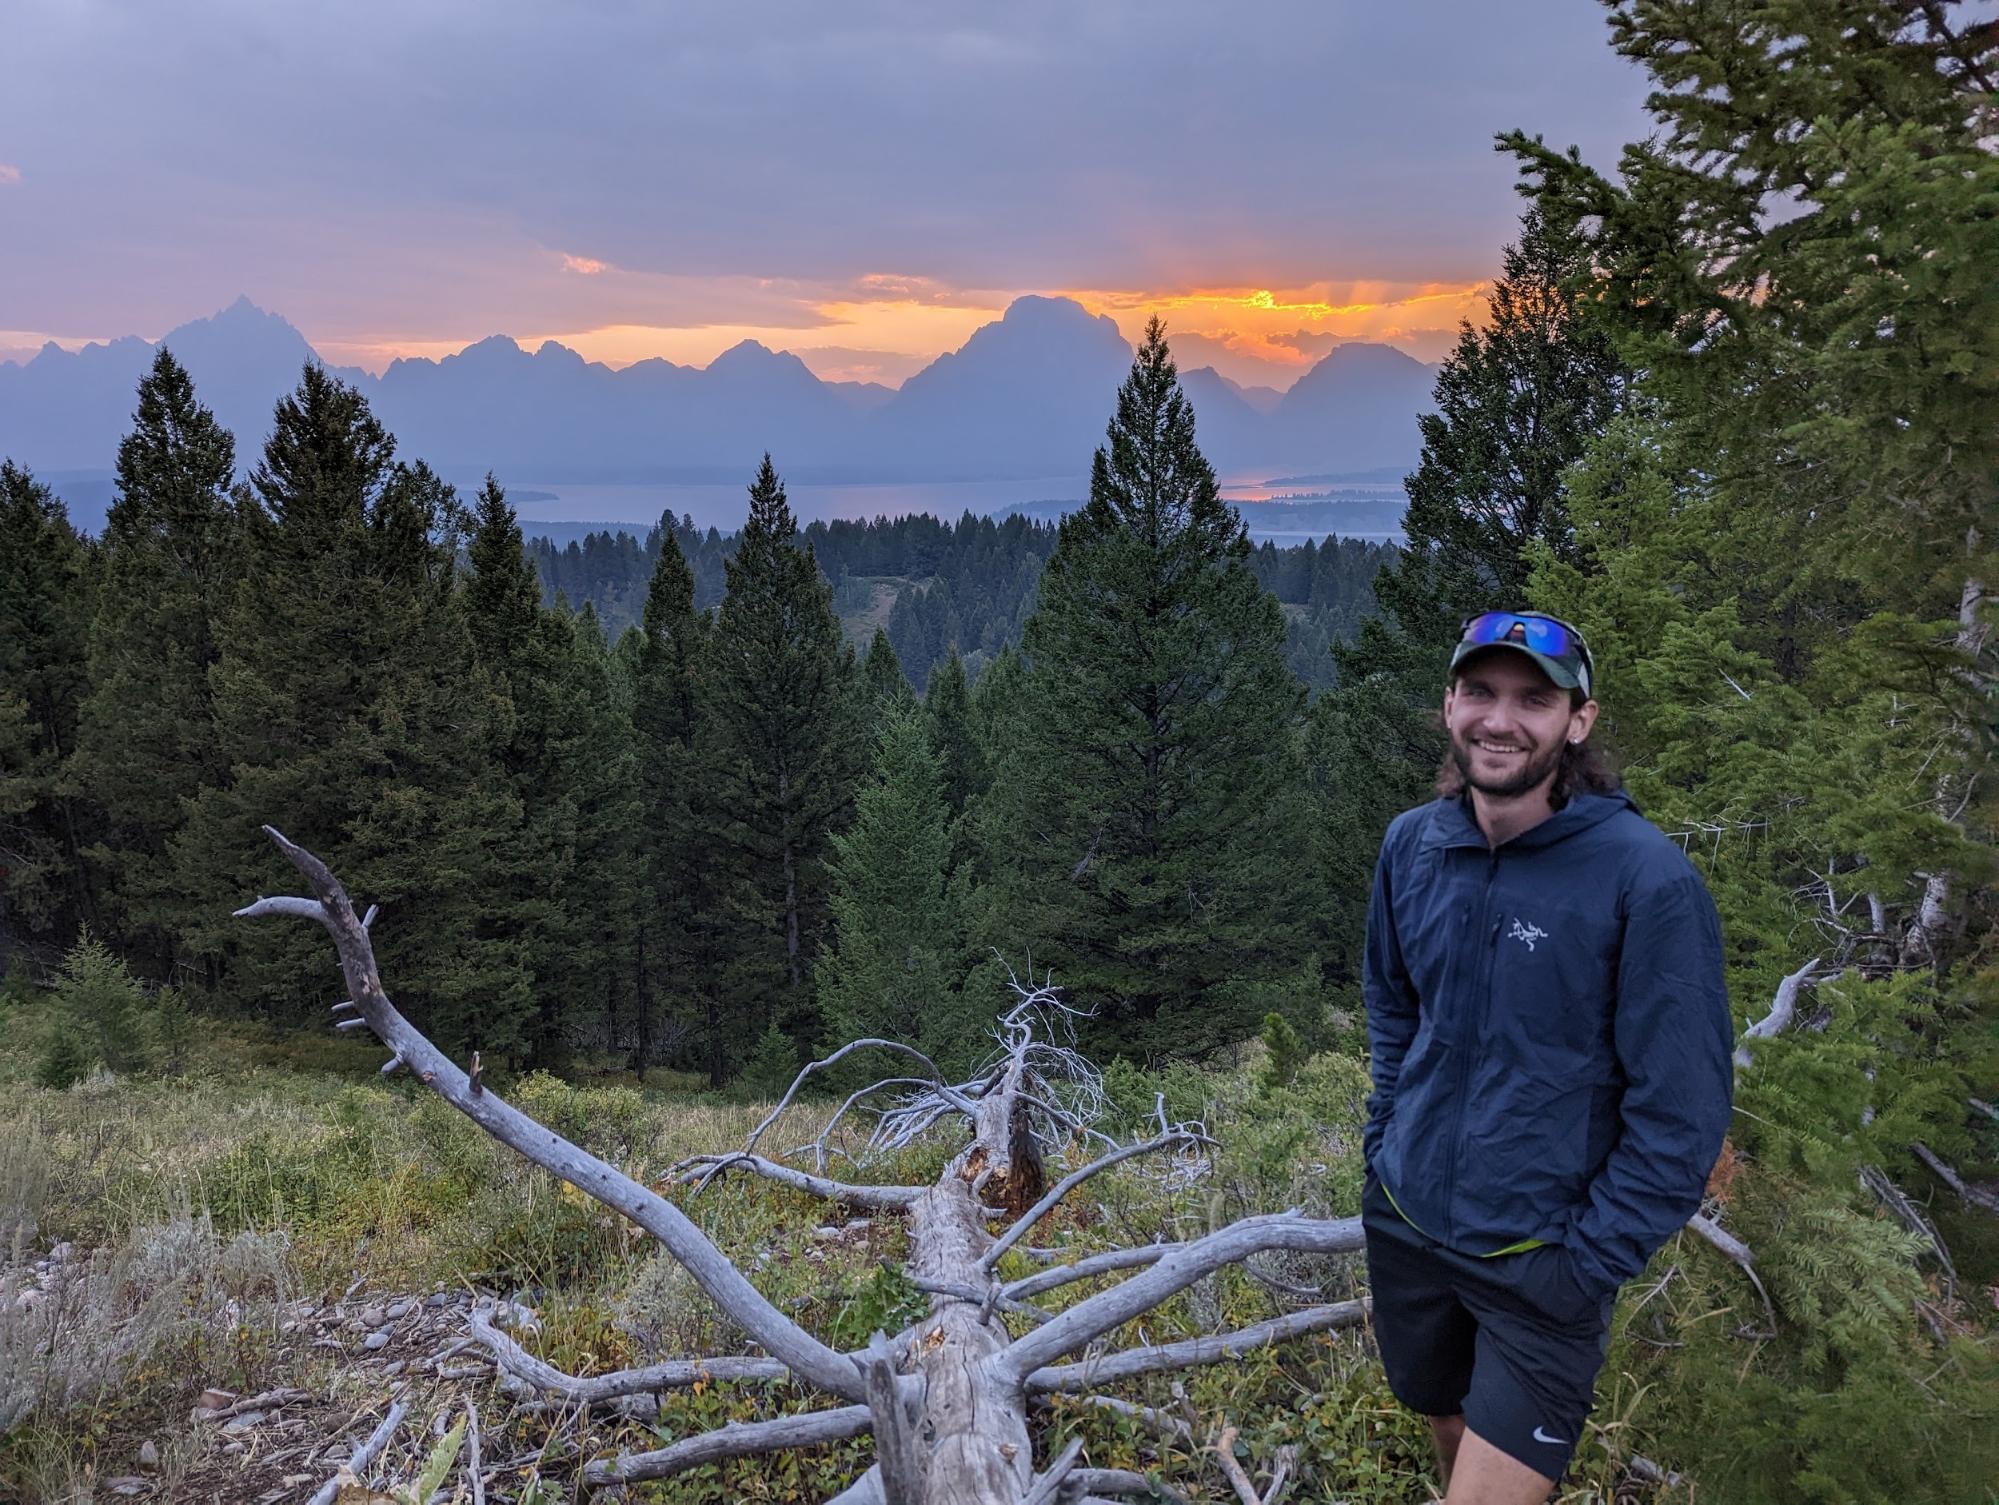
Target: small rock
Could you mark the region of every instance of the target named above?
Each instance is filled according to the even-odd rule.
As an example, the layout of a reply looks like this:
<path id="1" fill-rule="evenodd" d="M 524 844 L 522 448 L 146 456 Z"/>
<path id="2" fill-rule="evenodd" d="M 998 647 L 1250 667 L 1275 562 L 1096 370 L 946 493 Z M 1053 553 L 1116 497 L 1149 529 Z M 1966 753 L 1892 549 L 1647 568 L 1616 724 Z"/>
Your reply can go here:
<path id="1" fill-rule="evenodd" d="M 372 1329 L 380 1327 L 389 1320 L 387 1313 L 380 1306 L 370 1306 L 360 1313 L 360 1320 L 363 1325 Z"/>
<path id="2" fill-rule="evenodd" d="M 322 1337 L 314 1340 L 311 1346 L 315 1348 L 321 1348 L 344 1352 L 345 1345 L 340 1339 L 332 1337 Z"/>
<path id="3" fill-rule="evenodd" d="M 197 1408 L 212 1410 L 220 1409 L 234 1403 L 238 1397 L 236 1393 L 214 1388 L 203 1390 L 197 1402 Z"/>
<path id="4" fill-rule="evenodd" d="M 405 1361 L 397 1360 L 388 1363 L 382 1366 L 381 1372 L 384 1378 L 392 1378 L 401 1373 L 406 1366 Z"/>
<path id="5" fill-rule="evenodd" d="M 253 1410 L 239 1414 L 225 1423 L 222 1430 L 225 1435 L 239 1435 L 252 1429 L 264 1420 L 265 1413 Z"/>
<path id="6" fill-rule="evenodd" d="M 240 1456 L 246 1451 L 244 1444 L 239 1441 L 231 1441 L 224 1446 L 223 1451 L 225 1455 Z"/>
<path id="7" fill-rule="evenodd" d="M 134 1476 L 118 1476 L 103 1481 L 103 1488 L 110 1494 L 123 1497 L 139 1496 L 150 1492 L 152 1486 L 148 1480 Z"/>
<path id="8" fill-rule="evenodd" d="M 390 1321 L 398 1321 L 408 1314 L 412 1310 L 414 1303 L 408 1299 L 402 1299 L 395 1302 L 386 1308 L 386 1318 Z"/>
<path id="9" fill-rule="evenodd" d="M 448 1292 L 439 1291 L 427 1298 L 425 1305 L 432 1309 L 440 1309 L 451 1304 L 452 1298 Z"/>
<path id="10" fill-rule="evenodd" d="M 841 1230 L 831 1225 L 815 1227 L 814 1233 L 816 1238 L 825 1239 L 834 1239 L 839 1237 Z"/>
<path id="11" fill-rule="evenodd" d="M 160 1455 L 155 1443 L 149 1438 L 142 1442 L 137 1454 L 137 1463 L 141 1470 L 147 1472 L 156 1471 L 160 1465 Z"/>
<path id="12" fill-rule="evenodd" d="M 74 1245 L 69 1242 L 60 1242 L 51 1249 L 48 1257 L 51 1262 L 58 1263 L 66 1262 L 74 1257 Z"/>
<path id="13" fill-rule="evenodd" d="M 391 1336 L 386 1331 L 376 1331 L 369 1334 L 363 1341 L 363 1349 L 369 1351 L 378 1351 L 387 1346 Z"/>

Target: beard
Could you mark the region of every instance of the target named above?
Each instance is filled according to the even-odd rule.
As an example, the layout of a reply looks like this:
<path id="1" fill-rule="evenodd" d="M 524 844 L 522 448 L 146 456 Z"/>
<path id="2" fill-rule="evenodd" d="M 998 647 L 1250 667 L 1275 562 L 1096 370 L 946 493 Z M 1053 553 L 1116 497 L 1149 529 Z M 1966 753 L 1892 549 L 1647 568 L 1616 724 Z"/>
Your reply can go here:
<path id="1" fill-rule="evenodd" d="M 1468 788 L 1494 798 L 1511 798 L 1534 790 L 1556 772 L 1564 746 L 1560 741 L 1547 749 L 1538 751 L 1530 744 L 1525 744 L 1526 755 L 1513 773 L 1502 778 L 1484 778 L 1474 772 L 1474 750 L 1466 738 L 1454 735 L 1450 739 L 1451 757 Z"/>

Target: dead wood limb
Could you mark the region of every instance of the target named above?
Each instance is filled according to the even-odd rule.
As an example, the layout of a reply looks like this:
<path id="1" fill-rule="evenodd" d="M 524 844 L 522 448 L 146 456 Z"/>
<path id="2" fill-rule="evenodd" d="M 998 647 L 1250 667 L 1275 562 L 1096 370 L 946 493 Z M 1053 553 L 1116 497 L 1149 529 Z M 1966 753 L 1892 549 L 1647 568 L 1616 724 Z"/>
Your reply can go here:
<path id="1" fill-rule="evenodd" d="M 1273 1344 L 1318 1332 L 1360 1325 L 1370 1307 L 1369 1300 L 1360 1299 L 1308 1308 L 1226 1333 L 1125 1350 L 1065 1365 L 1052 1365 L 1034 1370 L 1025 1377 L 1025 1387 L 1032 1392 L 1070 1391 L 1156 1372 L 1196 1367 L 1242 1357 Z M 1016 1349 L 1029 1340 L 1025 1338 L 1015 1344 Z"/>
<path id="2" fill-rule="evenodd" d="M 697 1193 L 726 1172 L 738 1168 L 828 1201 L 875 1211 L 905 1211 L 921 1193 L 923 1188 L 895 1186 L 869 1186 L 844 1183 L 790 1167 L 755 1154 L 736 1152 L 691 1156 L 672 1167 L 668 1175 L 681 1184 L 692 1185 Z"/>
<path id="3" fill-rule="evenodd" d="M 844 1440 L 869 1430 L 873 1418 L 868 1405 L 855 1405 L 756 1422 L 736 1422 L 677 1442 L 664 1449 L 592 1462 L 585 1467 L 584 1478 L 594 1488 L 669 1477 L 710 1463 Z"/>
<path id="4" fill-rule="evenodd" d="M 1191 1427 L 1186 1421 L 1160 1409 L 1145 1406 L 1103 1394 L 1091 1394 L 1080 1397 L 1086 1404 L 1118 1414 L 1139 1422 L 1152 1430 L 1192 1448 L 1196 1443 Z"/>
<path id="5" fill-rule="evenodd" d="M 1155 1263 L 1186 1246 L 1184 1242 L 1171 1242 L 1133 1248 L 1109 1251 L 1023 1277 L 1007 1285 L 1004 1290 L 1008 1296 L 1024 1299 L 1078 1280 Z"/>
<path id="6" fill-rule="evenodd" d="M 1754 1336 L 1774 1337 L 1778 1327 L 1773 1304 L 1754 1267 L 1754 1256 L 1746 1244 L 1722 1228 L 1712 1218 L 1696 1213 L 1685 1225 L 1740 1268 L 1756 1290 L 1766 1313 L 1766 1330 Z"/>
<path id="7" fill-rule="evenodd" d="M 800 1379 L 849 1401 L 860 1402 L 865 1387 L 851 1361 L 792 1322 L 763 1296 L 679 1209 L 651 1190 L 512 1107 L 491 1089 L 473 1093 L 468 1076 L 399 1013 L 384 990 L 370 939 L 342 886 L 322 861 L 267 825 L 264 832 L 308 882 L 317 902 L 299 899 L 262 899 L 238 912 L 239 916 L 302 915 L 318 920 L 333 938 L 352 1000 L 358 1003 L 377 1037 L 426 1084 L 495 1138 L 627 1218 L 660 1241 L 717 1305 L 768 1353 L 784 1362 Z"/>
<path id="8" fill-rule="evenodd" d="M 1926 1166 L 1965 1201 L 1993 1212 L 1999 1212 L 1999 1197 L 1966 1183 L 1956 1170 L 1938 1157 L 1921 1142 L 1914 1142 L 1910 1148 Z"/>
<path id="9" fill-rule="evenodd" d="M 811 1062 L 801 1069 L 775 1107 L 751 1132 L 745 1142 L 745 1152 L 753 1151 L 757 1143 L 791 1103 L 804 1083 L 815 1073 L 829 1068 L 847 1056 L 865 1048 L 880 1048 L 913 1058 L 929 1069 L 928 1084 L 953 1107 L 970 1116 L 974 1110 L 959 1088 L 948 1085 L 934 1062 L 924 1053 L 902 1042 L 869 1037 L 846 1043 L 826 1057 Z"/>
<path id="10" fill-rule="evenodd" d="M 999 1310 L 1020 1314 L 1037 1326 L 1053 1319 L 1054 1314 L 1040 1307 L 1006 1296 L 1003 1288 L 996 1283 L 981 1289 L 968 1283 L 942 1281 L 912 1277 L 911 1282 L 918 1290 L 928 1294 L 948 1297 L 986 1310 L 996 1306 Z"/>
<path id="11" fill-rule="evenodd" d="M 485 1505 L 485 1487 L 482 1471 L 480 1425 L 476 1404 L 467 1399 L 467 1432 L 466 1436 L 467 1466 L 466 1472 L 469 1479 L 472 1505 Z"/>
<path id="12" fill-rule="evenodd" d="M 910 1405 L 910 1398 L 898 1384 L 896 1360 L 884 1333 L 877 1331 L 871 1337 L 862 1366 L 867 1385 L 872 1429 L 875 1441 L 876 1464 L 886 1505 L 927 1505 L 929 1493 L 923 1446 L 919 1434 L 921 1408 Z"/>
<path id="13" fill-rule="evenodd" d="M 1253 1254 L 1275 1249 L 1320 1253 L 1351 1252 L 1364 1246 L 1360 1219 L 1314 1220 L 1294 1212 L 1250 1217 L 1186 1244 L 1145 1271 L 1109 1289 L 1091 1295 L 1011 1345 L 1004 1357 L 1008 1373 L 1017 1381 L 1159 1305 L 1205 1275 Z"/>
<path id="14" fill-rule="evenodd" d="M 1891 1216 L 1910 1232 L 1925 1240 L 1929 1245 L 1947 1293 L 1955 1293 L 1957 1276 L 1953 1260 L 1940 1234 L 1921 1207 L 1877 1166 L 1863 1166 L 1859 1174 L 1861 1184 Z"/>
<path id="15" fill-rule="evenodd" d="M 981 1258 L 980 1269 L 989 1271 L 995 1267 L 1004 1254 L 1072 1190 L 1091 1177 L 1141 1155 L 1214 1145 L 1201 1125 L 1175 1125 L 1153 1139 L 1116 1148 L 1063 1177 L 1024 1213 L 997 1239 Z"/>
<path id="16" fill-rule="evenodd" d="M 1078 1468 L 1071 1475 L 1085 1490 L 1101 1495 L 1144 1496 L 1168 1502 L 1172 1505 L 1188 1505 L 1187 1496 L 1162 1483 L 1132 1470 L 1101 1468 Z"/>
<path id="17" fill-rule="evenodd" d="M 191 1413 L 190 1420 L 198 1422 L 214 1422 L 228 1419 L 250 1411 L 271 1411 L 292 1403 L 309 1399 L 309 1393 L 295 1388 L 282 1387 L 250 1397 L 238 1399 L 230 1404 L 214 1408 L 197 1406 Z"/>
<path id="18" fill-rule="evenodd" d="M 333 1479 L 327 1481 L 311 1498 L 307 1505 L 332 1505 L 340 1488 L 343 1474 L 357 1481 L 384 1448 L 405 1415 L 406 1407 L 402 1401 L 393 1403 L 383 1420 L 343 1464 Z"/>
<path id="19" fill-rule="evenodd" d="M 1800 992 L 1818 967 L 1822 958 L 1814 957 L 1796 971 L 1785 976 L 1777 986 L 1770 1011 L 1747 1028 L 1734 1054 L 1734 1063 L 1739 1068 L 1747 1068 L 1752 1064 L 1753 1056 L 1747 1044 L 1747 1040 L 1773 1037 L 1789 1026 L 1795 1015 Z"/>
<path id="20" fill-rule="evenodd" d="M 1073 1439 L 1043 1473 L 1037 1477 L 1021 1500 L 1019 1505 L 1049 1505 L 1061 1497 L 1073 1471 L 1081 1456 L 1084 1445 L 1082 1438 Z"/>
<path id="21" fill-rule="evenodd" d="M 629 1396 L 685 1387 L 704 1380 L 727 1382 L 779 1381 L 790 1378 L 790 1369 L 778 1359 L 732 1356 L 693 1360 L 672 1360 L 595 1376 L 573 1376 L 533 1355 L 491 1323 L 484 1309 L 474 1309 L 468 1316 L 468 1332 L 492 1353 L 502 1368 L 542 1393 L 585 1405 L 599 1404 Z"/>

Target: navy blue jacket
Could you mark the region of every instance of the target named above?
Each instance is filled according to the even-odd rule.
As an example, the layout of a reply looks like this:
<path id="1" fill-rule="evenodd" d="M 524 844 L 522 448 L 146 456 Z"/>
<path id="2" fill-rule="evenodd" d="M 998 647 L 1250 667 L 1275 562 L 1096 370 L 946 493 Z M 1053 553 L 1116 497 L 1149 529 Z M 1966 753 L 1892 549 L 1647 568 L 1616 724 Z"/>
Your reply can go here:
<path id="1" fill-rule="evenodd" d="M 1696 1210 L 1731 1117 L 1733 1039 L 1716 909 L 1688 858 L 1622 795 L 1586 795 L 1494 850 L 1464 801 L 1444 798 L 1398 816 L 1384 839 L 1368 918 L 1364 984 L 1374 1079 L 1364 1152 L 1395 1204 L 1417 1228 L 1459 1252 L 1484 1256 L 1533 1239 L 1565 1245 L 1579 1286 L 1598 1297 L 1638 1274 L 1656 1249 Z"/>

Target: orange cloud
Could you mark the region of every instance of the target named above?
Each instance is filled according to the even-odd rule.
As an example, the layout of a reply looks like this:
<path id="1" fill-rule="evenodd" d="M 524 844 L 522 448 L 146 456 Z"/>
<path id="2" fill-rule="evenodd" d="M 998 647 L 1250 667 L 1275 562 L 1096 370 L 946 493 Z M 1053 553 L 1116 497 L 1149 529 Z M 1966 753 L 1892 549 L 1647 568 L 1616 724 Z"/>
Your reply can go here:
<path id="1" fill-rule="evenodd" d="M 562 260 L 564 270 L 587 276 L 596 276 L 610 269 L 609 263 L 598 259 L 563 253 Z"/>

